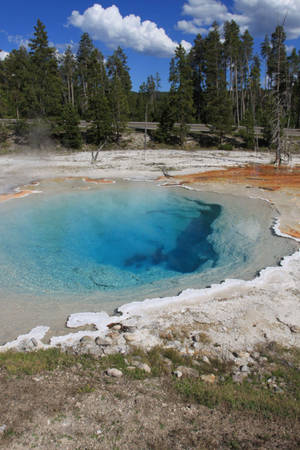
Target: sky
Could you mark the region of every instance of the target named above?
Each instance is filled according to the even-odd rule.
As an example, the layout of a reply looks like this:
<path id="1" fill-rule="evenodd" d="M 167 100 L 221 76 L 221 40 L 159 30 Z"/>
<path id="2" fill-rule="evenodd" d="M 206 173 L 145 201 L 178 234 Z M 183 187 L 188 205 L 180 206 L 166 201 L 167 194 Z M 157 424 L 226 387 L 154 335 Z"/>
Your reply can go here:
<path id="1" fill-rule="evenodd" d="M 140 0 L 102 0 L 96 1 L 78 0 L 10 0 L 1 8 L 0 21 L 0 59 L 4 58 L 13 49 L 23 45 L 28 45 L 28 40 L 33 36 L 34 26 L 38 18 L 45 24 L 50 43 L 62 53 L 69 43 L 72 47 L 75 54 L 82 32 L 88 32 L 93 39 L 95 46 L 107 57 L 120 45 L 127 55 L 134 90 L 138 90 L 140 85 L 151 74 L 160 73 L 162 90 L 168 89 L 168 79 L 169 63 L 176 47 L 180 43 L 189 51 L 197 34 L 206 35 L 215 19 L 221 26 L 227 20 L 235 20 L 243 31 L 248 28 L 255 39 L 255 51 L 259 52 L 259 46 L 266 33 L 271 34 L 277 25 L 284 22 L 288 39 L 286 43 L 289 51 L 294 47 L 298 50 L 300 46 L 300 0 Z"/>

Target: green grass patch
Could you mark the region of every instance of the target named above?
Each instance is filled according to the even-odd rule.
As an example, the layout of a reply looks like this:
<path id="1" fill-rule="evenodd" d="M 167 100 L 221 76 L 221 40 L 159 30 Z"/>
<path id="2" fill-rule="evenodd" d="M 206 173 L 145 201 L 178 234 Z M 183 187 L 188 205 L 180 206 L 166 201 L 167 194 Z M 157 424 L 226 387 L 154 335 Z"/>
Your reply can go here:
<path id="1" fill-rule="evenodd" d="M 234 383 L 228 371 L 231 368 L 226 367 L 226 363 L 216 361 L 211 361 L 212 365 L 218 370 L 218 374 L 223 373 L 225 376 L 224 381 L 211 385 L 205 383 L 198 379 L 182 379 L 173 381 L 175 390 L 180 393 L 183 398 L 187 400 L 199 403 L 212 409 L 218 407 L 222 407 L 229 411 L 231 410 L 248 411 L 267 418 L 274 417 L 283 417 L 295 419 L 300 419 L 300 349 L 285 349 L 276 345 L 271 350 L 267 348 L 259 350 L 263 351 L 268 360 L 266 364 L 265 373 L 262 378 L 256 375 L 251 376 L 241 384 Z M 277 393 L 271 388 L 268 388 L 266 381 L 271 376 L 276 377 L 276 383 L 283 388 L 283 392 Z"/>
<path id="2" fill-rule="evenodd" d="M 268 417 L 275 416 L 283 417 L 300 418 L 300 403 L 289 394 L 276 394 L 266 389 L 257 387 L 246 381 L 241 385 L 236 384 L 229 382 L 222 384 L 210 386 L 198 380 L 184 379 L 175 382 L 175 389 L 186 399 L 194 401 L 212 409 L 221 406 L 228 410 L 250 411 L 260 416 Z"/>
<path id="3" fill-rule="evenodd" d="M 0 367 L 6 370 L 9 375 L 20 375 L 24 374 L 31 375 L 40 373 L 44 371 L 52 371 L 58 368 L 64 368 L 71 367 L 79 363 L 84 368 L 90 368 L 94 363 L 93 358 L 87 355 L 81 356 L 76 356 L 72 354 L 62 352 L 58 349 L 54 348 L 53 349 L 34 351 L 36 352 L 27 352 L 25 353 L 13 351 L 9 351 L 4 353 L 0 353 Z"/>

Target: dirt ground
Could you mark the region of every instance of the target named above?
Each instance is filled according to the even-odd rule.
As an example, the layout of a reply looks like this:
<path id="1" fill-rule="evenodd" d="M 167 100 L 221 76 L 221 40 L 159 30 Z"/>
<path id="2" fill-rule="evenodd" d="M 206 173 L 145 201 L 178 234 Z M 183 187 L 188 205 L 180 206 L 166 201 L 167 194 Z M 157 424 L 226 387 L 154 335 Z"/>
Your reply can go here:
<path id="1" fill-rule="evenodd" d="M 0 437 L 0 448 L 7 449 L 78 449 L 196 449 L 295 449 L 300 447 L 299 423 L 290 420 L 258 419 L 253 414 L 245 412 L 229 412 L 223 409 L 210 409 L 204 406 L 183 401 L 170 387 L 170 377 L 150 378 L 143 380 L 135 380 L 124 377 L 119 379 L 109 378 L 102 373 L 81 371 L 80 366 L 61 371 L 60 369 L 40 375 L 8 376 L 3 370 L 0 375 L 0 412 L 1 424 L 7 424 L 8 428 Z"/>

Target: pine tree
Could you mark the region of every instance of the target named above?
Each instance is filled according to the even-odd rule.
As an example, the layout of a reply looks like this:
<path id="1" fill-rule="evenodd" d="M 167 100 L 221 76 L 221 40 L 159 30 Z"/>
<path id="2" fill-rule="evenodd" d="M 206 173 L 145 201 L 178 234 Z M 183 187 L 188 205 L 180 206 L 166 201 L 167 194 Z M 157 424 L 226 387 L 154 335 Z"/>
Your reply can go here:
<path id="1" fill-rule="evenodd" d="M 0 61 L 0 116 L 1 118 L 6 117 L 8 117 L 8 96 L 7 79 L 7 75 L 5 69 L 5 61 Z"/>
<path id="2" fill-rule="evenodd" d="M 215 97 L 211 100 L 207 107 L 208 109 L 208 121 L 211 126 L 213 131 L 218 135 L 219 139 L 219 145 L 222 146 L 224 137 L 227 133 L 231 133 L 233 128 L 232 103 L 230 93 L 224 90 L 217 93 Z"/>
<path id="3" fill-rule="evenodd" d="M 260 123 L 261 116 L 262 112 L 261 91 L 260 80 L 261 76 L 260 65 L 260 61 L 259 57 L 255 54 L 253 61 L 250 71 L 249 81 L 250 93 L 250 103 L 249 108 L 251 109 L 254 122 L 254 124 Z"/>
<path id="4" fill-rule="evenodd" d="M 78 114 L 72 104 L 69 103 L 64 106 L 60 126 L 61 124 L 62 138 L 62 143 L 66 148 L 75 149 L 80 149 L 82 145 L 82 140 L 81 133 L 79 127 L 79 118 Z"/>
<path id="5" fill-rule="evenodd" d="M 34 102 L 32 106 L 32 111 L 35 116 L 52 118 L 60 115 L 61 110 L 62 88 L 62 84 L 58 69 L 58 64 L 54 48 L 49 47 L 48 40 L 48 36 L 43 23 L 38 18 L 37 25 L 33 28 L 35 29 L 34 38 L 31 39 L 29 45 L 30 49 L 31 61 L 32 87 L 34 98 Z"/>
<path id="6" fill-rule="evenodd" d="M 132 84 L 129 72 L 129 68 L 127 64 L 127 57 L 121 47 L 118 47 L 114 52 L 108 59 L 107 63 L 107 67 L 108 75 L 111 80 L 115 79 L 117 76 L 120 81 L 124 92 L 128 97 L 132 87 Z"/>
<path id="7" fill-rule="evenodd" d="M 129 117 L 129 96 L 132 85 L 129 73 L 129 68 L 127 64 L 127 58 L 122 49 L 120 47 L 108 58 L 107 65 L 107 69 L 109 80 L 109 95 L 110 107 L 112 112 L 113 128 L 116 140 L 119 144 L 121 133 L 125 127 Z"/>
<path id="8" fill-rule="evenodd" d="M 194 41 L 194 45 L 191 50 L 189 55 L 189 59 L 192 70 L 193 88 L 193 100 L 196 119 L 198 122 L 202 122 L 204 119 L 204 102 L 205 80 L 204 66 L 205 64 L 205 48 L 204 41 L 199 33 Z"/>
<path id="9" fill-rule="evenodd" d="M 240 115 L 239 90 L 239 72 L 241 64 L 240 61 L 241 47 L 241 43 L 239 35 L 239 27 L 233 19 L 231 22 L 225 22 L 224 27 L 224 34 L 225 38 L 224 47 L 224 54 L 225 60 L 229 69 L 230 77 L 229 89 L 231 93 L 232 99 L 234 105 L 235 117 L 237 125 L 239 125 L 241 114 Z"/>
<path id="10" fill-rule="evenodd" d="M 75 102 L 75 95 L 74 90 L 75 92 L 76 65 L 76 61 L 70 46 L 68 46 L 62 58 L 62 63 L 60 68 L 60 72 L 63 80 L 64 86 L 64 91 L 65 103 L 70 103 L 74 108 Z"/>
<path id="11" fill-rule="evenodd" d="M 30 109 L 33 99 L 33 95 L 31 81 L 30 59 L 27 50 L 23 46 L 18 50 L 13 50 L 5 60 L 4 63 L 8 98 L 8 106 L 9 104 L 8 114 L 18 119 L 27 117 L 30 113 Z"/>
<path id="12" fill-rule="evenodd" d="M 159 126 L 154 134 L 156 140 L 163 143 L 170 144 L 174 144 L 174 133 L 175 135 L 174 128 L 175 122 L 170 105 L 168 101 L 163 108 L 161 114 L 159 122 Z"/>
<path id="13" fill-rule="evenodd" d="M 109 102 L 106 97 L 103 89 L 99 88 L 93 97 L 90 101 L 90 110 L 89 115 L 91 122 L 91 126 L 88 131 L 88 141 L 98 147 L 102 144 L 109 142 L 113 138 L 112 115 Z"/>
<path id="14" fill-rule="evenodd" d="M 243 119 L 243 124 L 245 128 L 244 136 L 243 136 L 245 140 L 245 144 L 246 148 L 251 149 L 253 149 L 255 145 L 255 139 L 254 120 L 253 111 L 248 109 L 245 114 L 244 121 Z"/>
<path id="15" fill-rule="evenodd" d="M 240 57 L 241 79 L 241 109 L 240 116 L 242 120 L 245 115 L 247 109 L 251 108 L 252 96 L 253 98 L 252 90 L 252 86 L 250 82 L 251 67 L 251 63 L 253 54 L 253 38 L 250 34 L 248 30 L 246 30 L 241 37 L 241 53 Z M 253 116 L 253 110 L 252 113 Z"/>
<path id="16" fill-rule="evenodd" d="M 205 115 L 205 123 L 210 123 L 212 115 L 210 111 L 210 106 L 214 104 L 216 97 L 219 97 L 220 93 L 226 91 L 226 69 L 224 60 L 223 49 L 220 39 L 220 34 L 218 24 L 215 22 L 212 27 L 212 29 L 208 34 L 204 42 L 205 48 L 204 68 L 206 89 L 205 96 L 205 102 L 206 106 Z M 230 114 L 232 116 L 232 110 Z"/>
<path id="17" fill-rule="evenodd" d="M 79 100 L 79 110 L 82 117 L 85 118 L 86 113 L 88 109 L 88 99 L 89 77 L 89 69 L 91 57 L 92 53 L 95 48 L 91 39 L 88 33 L 83 33 L 80 40 L 77 55 L 77 71 L 79 90 L 78 96 Z"/>
<path id="18" fill-rule="evenodd" d="M 268 35 L 265 35 L 265 38 L 261 45 L 261 54 L 263 58 L 265 61 L 265 87 L 264 85 L 265 90 L 269 88 L 268 77 L 268 68 L 269 60 L 271 52 L 271 46 L 270 42 L 269 37 Z"/>
<path id="19" fill-rule="evenodd" d="M 117 143 L 121 142 L 120 141 L 121 134 L 124 130 L 127 122 L 129 113 L 128 102 L 128 98 L 124 89 L 121 81 L 117 73 L 111 81 L 109 95 L 110 107 L 112 114 L 113 131 Z"/>
<path id="20" fill-rule="evenodd" d="M 171 59 L 170 67 L 169 80 L 171 84 L 170 95 L 170 103 L 175 120 L 179 123 L 179 137 L 181 146 L 183 146 L 185 141 L 186 136 L 189 130 L 188 124 L 192 121 L 194 111 L 193 108 L 193 88 L 191 67 L 185 50 L 180 44 L 175 51 L 175 56 Z"/>
<path id="21" fill-rule="evenodd" d="M 285 41 L 286 37 L 283 26 L 277 26 L 271 37 L 271 51 L 268 63 L 268 74 L 271 80 L 272 93 L 271 94 L 274 100 L 274 106 L 272 122 L 272 142 L 274 145 L 276 154 L 275 163 L 280 167 L 282 160 L 282 152 L 283 146 L 282 135 L 282 131 L 285 113 L 287 93 L 287 68 L 288 64 L 286 54 Z"/>

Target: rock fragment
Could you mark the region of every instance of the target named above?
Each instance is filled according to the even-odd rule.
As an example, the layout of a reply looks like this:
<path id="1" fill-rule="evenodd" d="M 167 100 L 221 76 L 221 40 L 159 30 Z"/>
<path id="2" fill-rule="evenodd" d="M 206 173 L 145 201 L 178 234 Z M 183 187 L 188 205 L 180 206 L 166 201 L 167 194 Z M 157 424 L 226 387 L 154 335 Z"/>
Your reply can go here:
<path id="1" fill-rule="evenodd" d="M 209 374 L 207 375 L 201 375 L 200 379 L 205 382 L 210 384 L 214 384 L 216 380 L 216 376 L 213 374 Z"/>
<path id="2" fill-rule="evenodd" d="M 121 378 L 123 375 L 122 371 L 118 369 L 114 368 L 110 368 L 106 370 L 105 373 L 108 376 L 116 378 Z"/>
<path id="3" fill-rule="evenodd" d="M 182 366 L 180 366 L 175 370 L 181 372 L 183 376 L 185 376 L 193 378 L 199 378 L 199 372 L 195 369 L 188 367 Z"/>
<path id="4" fill-rule="evenodd" d="M 149 365 L 145 363 L 143 363 L 139 361 L 134 361 L 132 362 L 132 366 L 134 366 L 134 367 L 139 369 L 147 373 L 151 373 L 151 369 Z"/>

